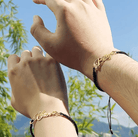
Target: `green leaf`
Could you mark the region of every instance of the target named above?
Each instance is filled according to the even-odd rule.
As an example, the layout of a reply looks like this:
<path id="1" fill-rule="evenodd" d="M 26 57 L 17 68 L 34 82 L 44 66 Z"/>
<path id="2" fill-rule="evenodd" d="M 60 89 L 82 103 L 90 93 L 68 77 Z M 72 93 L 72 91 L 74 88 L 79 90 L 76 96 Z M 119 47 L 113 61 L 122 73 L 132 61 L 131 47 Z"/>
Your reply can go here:
<path id="1" fill-rule="evenodd" d="M 107 104 L 106 106 L 102 106 L 101 103 L 100 103 L 103 97 L 103 96 L 96 92 L 97 89 L 93 83 L 86 77 L 83 75 L 79 73 L 71 75 L 71 71 L 70 70 L 70 75 L 68 75 L 68 80 L 67 84 L 69 97 L 69 111 L 72 118 L 75 119 L 76 122 L 78 126 L 79 132 L 81 132 L 85 134 L 88 133 L 90 133 L 94 130 L 92 129 L 93 123 L 92 125 L 93 120 L 98 119 L 101 117 L 103 118 L 107 118 L 106 114 Z"/>
<path id="2" fill-rule="evenodd" d="M 91 125 L 92 126 L 94 125 L 92 124 L 91 124 L 95 119 L 96 118 L 92 118 L 88 121 L 90 122 L 87 122 L 87 125 L 86 123 L 85 128 L 89 127 L 90 123 Z"/>
<path id="3" fill-rule="evenodd" d="M 116 103 L 114 103 L 111 108 L 111 111 L 113 111 L 113 110 L 116 105 Z"/>
<path id="4" fill-rule="evenodd" d="M 9 90 L 10 89 L 6 87 L 5 84 L 8 83 L 7 76 L 7 59 L 11 53 L 12 50 L 14 52 L 12 53 L 17 53 L 19 54 L 24 47 L 27 42 L 27 34 L 23 24 L 15 15 L 17 14 L 17 7 L 13 2 L 13 0 L 6 0 L 6 3 L 4 0 L 0 0 L 0 137 L 10 137 L 12 136 L 10 132 L 11 130 L 15 130 L 16 131 L 15 127 L 13 125 L 13 121 L 15 120 L 16 116 L 16 112 L 9 104 L 10 99 L 10 95 L 8 94 Z"/>

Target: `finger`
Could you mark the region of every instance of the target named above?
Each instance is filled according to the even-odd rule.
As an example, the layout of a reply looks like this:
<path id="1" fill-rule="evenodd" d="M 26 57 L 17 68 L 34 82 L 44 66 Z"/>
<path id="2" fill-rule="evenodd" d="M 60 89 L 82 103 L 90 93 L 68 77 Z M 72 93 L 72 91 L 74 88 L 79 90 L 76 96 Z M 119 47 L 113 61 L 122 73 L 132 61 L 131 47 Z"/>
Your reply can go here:
<path id="1" fill-rule="evenodd" d="M 58 9 L 59 11 L 59 7 L 63 5 L 62 4 L 66 3 L 65 2 L 65 0 L 33 0 L 34 3 L 39 4 L 43 4 L 47 5 L 50 10 L 54 12 L 54 15 L 57 11 Z"/>
<path id="2" fill-rule="evenodd" d="M 32 53 L 28 50 L 26 50 L 22 52 L 21 55 L 21 61 L 26 60 L 32 57 Z"/>
<path id="3" fill-rule="evenodd" d="M 34 22 L 31 28 L 31 32 L 35 39 L 37 40 L 44 50 L 48 52 L 50 45 L 52 45 L 52 43 L 54 40 L 54 35 L 53 37 L 54 33 L 53 35 L 49 30 L 44 27 L 44 24 L 42 19 L 38 16 L 34 16 Z"/>
<path id="4" fill-rule="evenodd" d="M 105 11 L 105 8 L 103 3 L 102 0 L 93 0 L 93 2 L 98 9 L 102 11 Z"/>
<path id="5" fill-rule="evenodd" d="M 40 57 L 45 56 L 43 54 L 43 50 L 40 48 L 42 47 L 36 46 L 34 48 L 33 46 L 32 53 L 32 57 Z"/>
<path id="6" fill-rule="evenodd" d="M 14 68 L 15 65 L 20 62 L 20 57 L 16 56 L 18 55 L 12 54 L 14 55 L 10 55 L 8 59 L 8 71 Z"/>
<path id="7" fill-rule="evenodd" d="M 33 0 L 34 3 L 39 4 L 44 4 L 45 6 L 45 3 L 46 5 L 45 0 Z"/>

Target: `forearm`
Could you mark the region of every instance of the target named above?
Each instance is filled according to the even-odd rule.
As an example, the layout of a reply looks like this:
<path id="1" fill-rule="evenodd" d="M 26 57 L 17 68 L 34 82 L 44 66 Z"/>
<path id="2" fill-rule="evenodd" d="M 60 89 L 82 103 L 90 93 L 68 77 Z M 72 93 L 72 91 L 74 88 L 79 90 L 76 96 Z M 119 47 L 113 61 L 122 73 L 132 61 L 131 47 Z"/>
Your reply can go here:
<path id="1" fill-rule="evenodd" d="M 63 117 L 57 116 L 59 117 L 53 117 L 45 118 L 42 120 L 38 122 L 37 123 L 35 127 L 35 137 L 45 137 L 43 136 L 50 137 L 77 137 L 77 136 L 74 125 L 67 119 Z"/>
<path id="2" fill-rule="evenodd" d="M 129 57 L 125 56 L 127 55 L 118 54 L 112 56 L 111 60 L 105 62 L 102 67 L 100 72 L 99 70 L 97 74 L 98 82 L 99 86 L 117 102 L 128 114 L 138 125 L 138 116 L 137 118 L 138 112 L 138 71 L 138 63 Z M 90 71 L 89 69 L 89 73 L 87 74 L 90 79 L 93 80 L 92 73 L 92 67 Z M 93 66 L 91 63 L 91 67 Z"/>
<path id="3" fill-rule="evenodd" d="M 35 134 L 35 137 L 45 137 L 43 136 L 50 137 L 77 137 L 77 136 L 76 132 L 75 127 L 71 121 L 64 117 L 60 116 L 52 116 L 50 117 L 44 118 L 41 120 L 36 122 L 34 130 Z M 48 112 L 52 113 L 50 112 L 57 110 L 55 111 L 61 112 L 69 116 L 69 114 L 66 109 L 64 104 L 61 102 L 55 106 L 55 108 L 53 107 L 54 110 L 50 109 L 52 108 L 48 109 L 51 110 Z"/>

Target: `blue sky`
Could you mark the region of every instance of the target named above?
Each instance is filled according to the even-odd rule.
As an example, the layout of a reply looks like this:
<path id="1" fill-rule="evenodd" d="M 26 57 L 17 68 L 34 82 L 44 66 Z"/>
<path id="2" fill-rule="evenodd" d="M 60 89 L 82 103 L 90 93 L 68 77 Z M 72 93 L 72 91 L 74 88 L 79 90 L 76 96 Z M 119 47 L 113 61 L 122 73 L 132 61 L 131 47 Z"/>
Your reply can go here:
<path id="1" fill-rule="evenodd" d="M 138 0 L 132 0 L 134 1 L 128 0 L 103 0 L 106 10 L 109 21 L 111 27 L 113 38 L 115 48 L 127 52 L 129 52 L 136 61 L 138 61 L 138 10 Z M 14 3 L 19 7 L 17 17 L 22 20 L 27 31 L 28 31 L 27 36 L 28 34 L 28 43 L 26 49 L 31 50 L 34 46 L 39 45 L 37 42 L 30 33 L 30 28 L 33 22 L 33 16 L 35 15 L 39 15 L 44 21 L 45 25 L 50 31 L 54 32 L 56 28 L 56 20 L 53 13 L 44 5 L 37 5 L 32 2 L 32 0 L 13 0 Z M 117 105 L 115 109 L 115 113 L 114 116 L 118 119 L 120 124 L 126 126 L 135 126 L 135 124 L 130 120 L 129 119 L 126 113 Z M 67 76 L 68 68 L 62 66 L 66 79 L 67 79 Z M 103 103 L 107 103 L 108 96 L 104 93 L 105 96 L 103 102 Z M 117 121 L 113 121 L 114 125 Z M 106 122 L 108 120 L 101 120 Z"/>

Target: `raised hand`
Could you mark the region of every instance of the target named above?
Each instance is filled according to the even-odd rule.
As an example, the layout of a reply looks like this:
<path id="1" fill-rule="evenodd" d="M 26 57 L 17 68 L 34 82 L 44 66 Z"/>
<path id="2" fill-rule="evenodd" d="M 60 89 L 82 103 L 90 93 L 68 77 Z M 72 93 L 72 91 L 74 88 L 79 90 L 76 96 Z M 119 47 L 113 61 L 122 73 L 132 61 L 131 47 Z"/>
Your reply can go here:
<path id="1" fill-rule="evenodd" d="M 44 110 L 48 112 L 50 112 L 55 111 L 53 110 L 64 112 L 62 113 L 68 114 L 68 106 L 67 91 L 65 82 L 63 74 L 61 69 L 59 63 L 55 61 L 52 57 L 47 54 L 44 58 L 43 53 L 40 47 L 34 47 L 31 52 L 26 50 L 22 52 L 21 57 L 19 57 L 16 55 L 11 55 L 8 59 L 8 74 L 10 82 L 12 89 L 12 94 L 11 103 L 14 108 L 19 112 L 28 117 L 31 118 L 37 113 Z"/>
<path id="2" fill-rule="evenodd" d="M 47 5 L 54 13 L 56 17 L 57 21 L 57 27 L 55 33 L 51 33 L 50 31 L 46 29 L 41 18 L 37 16 L 34 17 L 34 24 L 32 25 L 31 32 L 32 34 L 40 44 L 47 53 L 49 54 L 59 62 L 71 68 L 78 70 L 89 77 L 88 75 L 90 75 L 89 71 L 90 69 L 92 74 L 92 69 L 94 60 L 108 53 L 109 54 L 114 48 L 109 24 L 107 19 L 105 9 L 102 0 L 61 0 L 34 0 L 35 3 L 42 3 Z"/>

